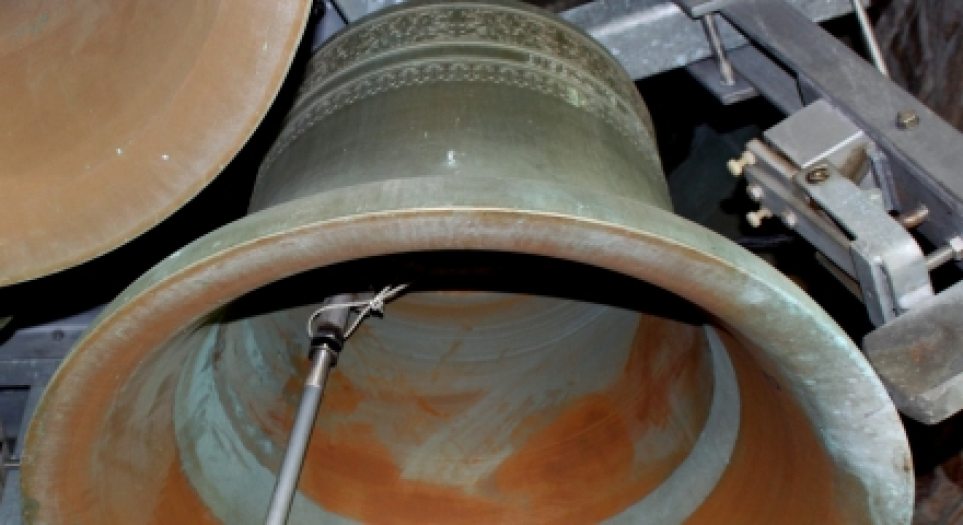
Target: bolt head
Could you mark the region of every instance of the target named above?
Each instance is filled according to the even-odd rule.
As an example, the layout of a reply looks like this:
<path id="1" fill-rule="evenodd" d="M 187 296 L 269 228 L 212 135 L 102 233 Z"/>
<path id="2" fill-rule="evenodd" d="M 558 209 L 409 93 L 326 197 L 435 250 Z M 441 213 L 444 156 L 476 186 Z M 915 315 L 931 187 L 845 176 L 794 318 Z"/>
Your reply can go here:
<path id="1" fill-rule="evenodd" d="M 920 118 L 918 114 L 911 110 L 902 110 L 897 113 L 896 122 L 898 128 L 905 130 L 916 128 L 920 122 Z"/>
<path id="2" fill-rule="evenodd" d="M 954 257 L 957 261 L 963 259 L 963 240 L 960 236 L 956 236 L 948 240 L 948 244 L 953 251 Z"/>
<path id="3" fill-rule="evenodd" d="M 821 183 L 825 181 L 829 178 L 830 174 L 829 169 L 823 166 L 819 166 L 814 168 L 806 173 L 806 181 L 812 184 L 817 184 Z"/>
<path id="4" fill-rule="evenodd" d="M 785 226 L 790 229 L 794 229 L 798 223 L 798 218 L 794 212 L 788 210 L 779 215 Z"/>
<path id="5" fill-rule="evenodd" d="M 752 201 L 758 202 L 763 198 L 764 192 L 763 188 L 757 184 L 748 184 L 746 188 L 747 194 Z"/>

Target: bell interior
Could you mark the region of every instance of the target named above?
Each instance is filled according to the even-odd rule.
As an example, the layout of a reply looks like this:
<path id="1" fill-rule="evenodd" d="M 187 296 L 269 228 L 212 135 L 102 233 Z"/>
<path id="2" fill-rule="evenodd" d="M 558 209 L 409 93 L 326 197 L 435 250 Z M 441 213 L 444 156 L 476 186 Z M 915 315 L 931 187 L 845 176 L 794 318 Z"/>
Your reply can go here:
<path id="1" fill-rule="evenodd" d="M 197 520 L 243 523 L 259 521 L 279 467 L 307 368 L 305 321 L 323 296 L 369 287 L 371 276 L 413 283 L 409 292 L 386 307 L 385 317 L 367 319 L 346 344 L 328 386 L 303 469 L 291 522 L 454 523 L 688 522 L 713 524 L 729 518 L 745 523 L 828 523 L 834 520 L 832 464 L 794 400 L 749 357 L 736 337 L 704 326 L 713 319 L 674 294 L 609 271 L 556 259 L 495 252 L 445 251 L 377 257 L 302 274 L 249 293 L 178 335 L 139 365 L 116 396 L 97 444 L 93 512 L 111 522 Z"/>

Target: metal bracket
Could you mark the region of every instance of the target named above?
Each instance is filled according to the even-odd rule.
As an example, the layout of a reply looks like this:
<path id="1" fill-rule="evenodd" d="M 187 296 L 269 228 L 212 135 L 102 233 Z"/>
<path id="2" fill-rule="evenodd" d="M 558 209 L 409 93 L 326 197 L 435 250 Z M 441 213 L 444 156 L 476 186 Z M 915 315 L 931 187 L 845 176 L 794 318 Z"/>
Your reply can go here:
<path id="1" fill-rule="evenodd" d="M 837 111 L 824 100 L 819 100 L 794 113 L 784 120 L 764 133 L 767 142 L 774 145 L 791 161 L 800 168 L 805 169 L 811 168 L 826 161 L 844 171 L 851 171 L 862 157 L 866 158 L 866 149 L 871 143 L 863 131 L 851 121 Z"/>
<path id="2" fill-rule="evenodd" d="M 872 159 L 868 153 L 876 146 L 859 127 L 822 99 L 806 107 L 765 132 L 764 136 L 777 152 L 760 143 L 751 143 L 749 149 L 759 165 L 746 170 L 751 195 L 764 207 L 749 218 L 755 219 L 778 212 L 785 223 L 809 240 L 840 269 L 859 282 L 862 297 L 872 322 L 878 326 L 889 322 L 933 295 L 926 258 L 913 236 L 888 213 L 887 204 L 871 173 Z"/>
<path id="3" fill-rule="evenodd" d="M 783 0 L 741 0 L 722 7 L 720 14 L 756 45 L 798 78 L 803 90 L 824 99 L 865 133 L 881 153 L 878 158 L 886 165 L 877 164 L 878 175 L 885 171 L 892 174 L 891 180 L 882 180 L 880 186 L 885 192 L 886 201 L 903 213 L 925 206 L 930 212 L 929 218 L 918 226 L 918 231 L 939 246 L 963 232 L 963 179 L 959 176 L 963 160 L 963 136 L 916 99 L 882 75 L 869 63 Z M 760 92 L 768 98 L 770 93 L 760 87 Z"/>
<path id="4" fill-rule="evenodd" d="M 833 166 L 826 164 L 797 174 L 793 179 L 852 239 L 850 246 L 855 274 L 860 284 L 869 315 L 874 324 L 881 325 L 894 319 L 934 294 L 923 253 L 913 237 L 876 202 L 854 183 L 840 174 Z"/>

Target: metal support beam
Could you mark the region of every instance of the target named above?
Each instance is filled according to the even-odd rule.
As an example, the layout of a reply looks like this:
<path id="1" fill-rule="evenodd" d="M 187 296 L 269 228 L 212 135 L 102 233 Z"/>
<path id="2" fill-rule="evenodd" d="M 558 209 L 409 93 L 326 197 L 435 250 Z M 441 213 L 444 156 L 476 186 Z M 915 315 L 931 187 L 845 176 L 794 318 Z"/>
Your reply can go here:
<path id="1" fill-rule="evenodd" d="M 635 79 L 647 77 L 711 57 L 711 49 L 700 22 L 691 18 L 674 2 L 663 0 L 597 0 L 562 13 L 562 17 L 582 28 L 608 48 Z M 806 20 L 819 22 L 850 13 L 853 8 L 849 0 L 790 0 L 791 6 L 799 11 Z M 745 45 L 747 41 L 724 20 L 718 20 L 719 34 L 723 47 L 729 50 Z"/>
<path id="2" fill-rule="evenodd" d="M 890 172 L 893 195 L 889 196 L 899 211 L 907 212 L 922 205 L 930 209 L 930 217 L 917 229 L 937 245 L 942 245 L 963 231 L 963 178 L 959 175 L 963 160 L 963 136 L 920 102 L 881 74 L 870 64 L 787 3 L 773 0 L 741 0 L 723 8 L 722 13 L 725 18 L 797 75 L 801 83 L 817 93 L 864 131 L 883 153 L 886 161 L 882 167 Z M 883 181 L 883 191 L 891 191 Z M 899 118 L 908 114 L 915 118 Z"/>

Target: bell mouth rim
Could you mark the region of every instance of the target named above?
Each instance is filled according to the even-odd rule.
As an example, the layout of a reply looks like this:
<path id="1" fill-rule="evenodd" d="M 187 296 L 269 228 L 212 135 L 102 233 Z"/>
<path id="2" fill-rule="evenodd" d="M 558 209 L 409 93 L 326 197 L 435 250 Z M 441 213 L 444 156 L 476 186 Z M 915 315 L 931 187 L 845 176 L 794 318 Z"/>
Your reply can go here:
<path id="1" fill-rule="evenodd" d="M 110 304 L 56 372 L 27 432 L 21 479 L 26 502 L 35 494 L 53 494 L 64 487 L 58 479 L 64 468 L 79 469 L 78 462 L 91 461 L 90 449 L 113 394 L 144 357 L 208 314 L 250 291 L 305 271 L 365 257 L 417 251 L 452 250 L 488 250 L 554 257 L 602 268 L 659 286 L 702 308 L 728 330 L 749 342 L 750 355 L 797 397 L 838 473 L 849 475 L 845 501 L 891 523 L 909 522 L 914 492 L 909 446 L 895 409 L 882 384 L 858 349 L 827 314 L 782 274 L 757 257 L 720 236 L 657 207 L 618 196 L 551 183 L 494 178 L 463 179 L 428 177 L 390 180 L 337 189 L 261 210 L 200 238 L 154 267 Z M 33 517 L 57 521 L 56 498 L 50 506 L 31 505 Z M 852 409 L 839 410 L 841 396 Z"/>
<path id="2" fill-rule="evenodd" d="M 96 140 L 97 158 L 78 159 L 71 172 L 28 172 L 31 178 L 55 179 L 28 184 L 2 201 L 13 220 L 3 220 L 10 228 L 0 227 L 0 242 L 6 249 L 0 271 L 0 286 L 14 285 L 71 268 L 112 251 L 151 229 L 192 199 L 225 168 L 254 132 L 272 104 L 291 65 L 309 16 L 310 2 L 299 0 L 284 8 L 266 7 L 260 2 L 247 0 L 220 6 L 192 64 L 164 107 L 118 137 Z M 210 89 L 211 77 L 232 85 L 227 93 Z M 259 33 L 257 38 L 237 38 L 237 31 Z M 205 127 L 204 123 L 219 122 L 217 134 Z M 224 48 L 230 48 L 235 59 L 224 61 Z M 57 177 L 69 177 L 64 185 Z M 240 43 L 250 42 L 246 50 Z M 274 30 L 263 31 L 265 25 Z"/>

